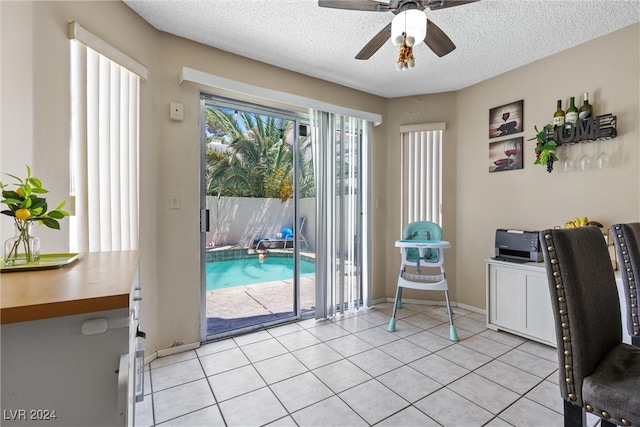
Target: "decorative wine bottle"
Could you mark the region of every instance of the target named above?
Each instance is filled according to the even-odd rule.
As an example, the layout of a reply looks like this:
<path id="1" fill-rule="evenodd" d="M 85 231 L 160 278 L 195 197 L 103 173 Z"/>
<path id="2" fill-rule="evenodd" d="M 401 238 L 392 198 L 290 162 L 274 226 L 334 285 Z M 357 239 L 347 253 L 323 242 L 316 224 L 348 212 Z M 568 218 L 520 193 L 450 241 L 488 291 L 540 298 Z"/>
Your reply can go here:
<path id="1" fill-rule="evenodd" d="M 589 96 L 588 92 L 584 92 L 584 98 L 583 105 L 580 107 L 579 112 L 579 119 L 581 120 L 585 120 L 591 117 L 592 115 L 592 106 L 589 102 Z"/>
<path id="2" fill-rule="evenodd" d="M 570 105 L 565 114 L 565 122 L 567 123 L 571 123 L 575 126 L 577 124 L 578 116 L 579 115 L 578 110 L 575 105 L 575 97 L 571 97 L 570 100 Z"/>
<path id="3" fill-rule="evenodd" d="M 561 107 L 562 100 L 558 100 L 557 103 L 557 109 L 554 114 L 553 117 L 553 122 L 554 126 L 560 126 L 564 125 L 565 121 L 565 114 Z"/>

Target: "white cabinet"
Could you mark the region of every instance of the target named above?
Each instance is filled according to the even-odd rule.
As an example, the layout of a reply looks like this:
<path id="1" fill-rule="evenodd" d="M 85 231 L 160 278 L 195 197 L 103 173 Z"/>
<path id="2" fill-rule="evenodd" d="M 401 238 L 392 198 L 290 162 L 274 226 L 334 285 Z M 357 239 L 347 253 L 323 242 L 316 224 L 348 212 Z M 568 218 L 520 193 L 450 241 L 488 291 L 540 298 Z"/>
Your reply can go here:
<path id="1" fill-rule="evenodd" d="M 488 259 L 486 263 L 487 277 L 486 281 L 487 291 L 487 327 L 494 330 L 503 330 L 555 347 L 555 333 L 553 316 L 544 263 L 536 263 L 518 264 Z"/>
<path id="2" fill-rule="evenodd" d="M 137 251 L 90 253 L 71 266 L 55 270 L 3 273 L 1 291 L 1 387 L 2 425 L 93 426 L 122 426 L 134 424 L 134 406 L 136 382 L 136 366 L 138 302 L 140 295 L 137 268 Z"/>
<path id="3" fill-rule="evenodd" d="M 486 287 L 487 327 L 494 330 L 502 330 L 546 344 L 556 347 L 554 320 L 544 263 L 533 263 L 519 264 L 489 259 L 485 259 L 486 265 Z M 626 327 L 626 320 L 628 312 L 619 270 L 615 275 L 621 310 L 622 322 L 622 337 L 624 342 L 631 343 L 631 337 Z"/>

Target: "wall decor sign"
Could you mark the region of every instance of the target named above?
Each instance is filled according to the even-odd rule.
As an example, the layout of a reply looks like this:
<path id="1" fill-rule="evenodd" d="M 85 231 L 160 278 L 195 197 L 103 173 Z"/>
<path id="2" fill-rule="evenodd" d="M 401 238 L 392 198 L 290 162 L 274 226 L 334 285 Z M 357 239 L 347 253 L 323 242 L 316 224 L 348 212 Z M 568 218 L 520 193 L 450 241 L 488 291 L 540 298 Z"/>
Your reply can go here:
<path id="1" fill-rule="evenodd" d="M 494 142 L 489 144 L 489 172 L 495 172 L 522 169 L 523 167 L 523 137 L 518 137 Z"/>
<path id="2" fill-rule="evenodd" d="M 523 108 L 524 100 L 514 102 L 497 107 L 489 109 L 489 138 L 495 138 L 503 136 L 515 134 L 523 132 L 523 121 L 524 113 Z"/>

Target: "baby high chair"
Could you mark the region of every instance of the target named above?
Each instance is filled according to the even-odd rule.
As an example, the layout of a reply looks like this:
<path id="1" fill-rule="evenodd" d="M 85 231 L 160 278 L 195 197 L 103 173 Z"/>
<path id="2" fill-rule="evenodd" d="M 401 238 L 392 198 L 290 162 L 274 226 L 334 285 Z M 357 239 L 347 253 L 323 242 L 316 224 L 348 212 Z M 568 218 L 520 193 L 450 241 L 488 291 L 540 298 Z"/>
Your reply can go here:
<path id="1" fill-rule="evenodd" d="M 408 224 L 403 231 L 403 239 L 396 241 L 395 246 L 401 249 L 401 266 L 392 316 L 388 328 L 388 332 L 396 332 L 396 310 L 402 308 L 401 297 L 403 288 L 408 288 L 422 290 L 441 290 L 445 292 L 445 296 L 450 325 L 450 339 L 455 342 L 459 341 L 458 334 L 453 322 L 453 312 L 450 303 L 444 265 L 444 249 L 450 248 L 450 242 L 440 240 L 443 232 L 438 224 L 427 221 L 419 221 Z M 440 268 L 440 274 L 434 275 L 425 275 L 421 270 L 425 268 Z M 407 267 L 415 267 L 415 273 L 407 273 Z"/>

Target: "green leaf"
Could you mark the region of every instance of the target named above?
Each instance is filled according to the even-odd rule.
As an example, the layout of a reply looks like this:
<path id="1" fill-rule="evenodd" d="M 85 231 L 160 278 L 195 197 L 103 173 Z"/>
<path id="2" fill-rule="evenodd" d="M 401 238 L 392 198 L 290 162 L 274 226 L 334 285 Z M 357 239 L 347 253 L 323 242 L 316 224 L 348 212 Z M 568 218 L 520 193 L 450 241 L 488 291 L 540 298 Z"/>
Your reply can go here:
<path id="1" fill-rule="evenodd" d="M 31 198 L 27 198 L 22 202 L 21 207 L 24 208 L 28 209 L 31 208 L 32 204 L 33 204 L 33 200 Z"/>
<path id="2" fill-rule="evenodd" d="M 46 209 L 47 204 L 45 199 L 36 197 L 37 196 L 31 196 L 30 198 L 32 201 L 32 207 L 35 208 L 41 208 Z"/>
<path id="3" fill-rule="evenodd" d="M 27 179 L 27 182 L 37 188 L 42 188 L 42 184 L 40 180 L 34 177 L 31 177 Z"/>
<path id="4" fill-rule="evenodd" d="M 55 229 L 60 229 L 60 225 L 58 221 L 56 219 L 50 218 L 42 218 L 41 220 L 43 224 L 50 228 Z"/>
<path id="5" fill-rule="evenodd" d="M 31 169 L 29 165 L 26 165 L 27 172 L 27 176 L 30 177 L 31 175 Z"/>
<path id="6" fill-rule="evenodd" d="M 63 212 L 56 210 L 52 211 L 51 210 L 48 214 L 49 217 L 56 219 L 61 219 L 65 216 Z"/>
<path id="7" fill-rule="evenodd" d="M 66 202 L 67 201 L 63 201 L 54 209 L 56 210 L 60 210 L 65 206 Z"/>
<path id="8" fill-rule="evenodd" d="M 6 173 L 8 174 L 5 174 L 15 179 L 20 183 L 18 184 L 23 184 L 23 180 L 20 178 L 14 175 Z"/>
<path id="9" fill-rule="evenodd" d="M 48 190 L 45 189 L 40 187 L 35 187 L 30 191 L 33 193 L 41 194 L 48 193 Z"/>
<path id="10" fill-rule="evenodd" d="M 21 204 L 22 202 L 22 200 L 21 199 L 17 199 L 7 198 L 2 201 L 2 203 L 4 203 L 8 205 L 11 204 Z"/>

